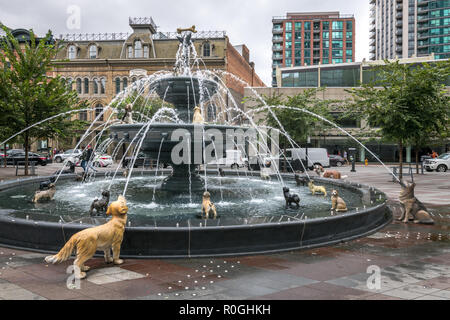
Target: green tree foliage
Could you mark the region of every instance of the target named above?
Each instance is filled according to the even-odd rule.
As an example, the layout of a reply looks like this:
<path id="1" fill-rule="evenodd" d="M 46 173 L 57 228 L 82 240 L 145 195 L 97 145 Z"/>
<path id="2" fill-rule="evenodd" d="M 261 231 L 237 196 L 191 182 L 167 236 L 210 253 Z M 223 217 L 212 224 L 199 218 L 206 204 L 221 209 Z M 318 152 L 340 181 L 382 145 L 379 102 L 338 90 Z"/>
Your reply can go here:
<path id="1" fill-rule="evenodd" d="M 297 95 L 291 96 L 285 96 L 275 93 L 270 96 L 263 95 L 264 104 L 255 99 L 251 99 L 256 102 L 253 108 L 259 117 L 258 124 L 263 124 L 283 131 L 283 128 L 290 137 L 299 145 L 306 142 L 309 137 L 321 133 L 325 130 L 330 127 L 326 122 L 314 116 L 299 110 L 291 109 L 290 108 L 304 109 L 321 116 L 333 122 L 334 120 L 330 112 L 334 106 L 338 101 L 332 100 L 324 100 L 317 97 L 319 92 L 324 88 L 318 89 L 312 88 L 306 89 Z M 280 146 L 290 147 L 291 145 L 287 138 L 281 135 L 280 138 Z M 269 109 L 263 107 L 266 105 L 273 107 Z M 281 107 L 277 109 L 277 106 L 284 106 L 288 108 Z M 257 109 L 263 108 L 262 110 Z"/>
<path id="2" fill-rule="evenodd" d="M 438 137 L 448 136 L 449 128 L 449 96 L 444 85 L 450 74 L 450 61 L 438 62 L 430 64 L 426 63 L 415 65 L 385 61 L 385 64 L 374 67 L 376 78 L 371 82 L 351 90 L 354 100 L 348 106 L 348 112 L 362 119 L 366 119 L 372 128 L 377 128 L 378 133 L 385 139 L 397 142 L 399 151 L 400 171 L 400 178 L 402 178 L 403 154 L 403 147 L 407 144 L 412 144 L 419 147 Z"/>
<path id="3" fill-rule="evenodd" d="M 22 130 L 41 121 L 65 112 L 82 108 L 86 108 L 86 102 L 80 102 L 75 92 L 68 89 L 67 85 L 63 79 L 51 76 L 52 66 L 52 60 L 58 51 L 57 45 L 53 42 L 50 30 L 45 37 L 38 41 L 34 33 L 30 30 L 30 41 L 21 43 L 12 35 L 8 29 L 2 28 L 6 33 L 5 37 L 0 41 L 0 63 L 1 67 L 0 84 L 0 122 L 2 126 L 1 134 L 5 137 Z M 28 174 L 28 151 L 34 139 L 47 139 L 66 138 L 82 127 L 84 123 L 77 120 L 72 121 L 70 113 L 69 115 L 45 122 L 23 133 L 20 138 L 23 141 L 26 153 L 25 157 L 26 161 L 25 174 Z"/>

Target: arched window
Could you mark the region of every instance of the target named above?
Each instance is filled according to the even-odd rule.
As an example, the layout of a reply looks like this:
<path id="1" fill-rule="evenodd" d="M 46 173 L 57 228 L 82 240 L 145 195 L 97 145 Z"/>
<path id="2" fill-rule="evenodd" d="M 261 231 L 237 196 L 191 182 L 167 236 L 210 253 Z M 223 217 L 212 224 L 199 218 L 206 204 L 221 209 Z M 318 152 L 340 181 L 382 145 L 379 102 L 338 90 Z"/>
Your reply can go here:
<path id="1" fill-rule="evenodd" d="M 205 42 L 203 45 L 203 56 L 205 57 L 209 57 L 211 54 L 211 47 L 209 42 Z"/>
<path id="2" fill-rule="evenodd" d="M 144 45 L 143 48 L 143 54 L 144 58 L 149 58 L 149 47 L 148 45 Z"/>
<path id="3" fill-rule="evenodd" d="M 73 79 L 69 78 L 66 80 L 66 82 L 68 90 L 72 91 L 73 89 L 72 85 L 73 83 Z"/>
<path id="4" fill-rule="evenodd" d="M 90 79 L 86 78 L 84 80 L 84 94 L 89 94 L 89 80 Z"/>
<path id="5" fill-rule="evenodd" d="M 91 45 L 89 48 L 89 58 L 92 59 L 96 59 L 98 54 L 98 50 L 96 45 Z"/>
<path id="6" fill-rule="evenodd" d="M 71 59 L 76 59 L 77 53 L 77 49 L 75 45 L 70 45 L 68 48 L 68 58 Z"/>
<path id="7" fill-rule="evenodd" d="M 97 121 L 103 121 L 104 115 L 103 113 L 102 115 L 103 109 L 103 108 L 102 104 L 97 104 L 95 107 L 95 119 L 96 117 Z M 97 118 L 101 113 L 101 116 L 97 119 Z"/>
<path id="8" fill-rule="evenodd" d="M 93 80 L 94 94 L 98 94 L 99 92 L 99 85 L 98 80 L 99 79 L 95 78 Z"/>
<path id="9" fill-rule="evenodd" d="M 125 90 L 128 86 L 128 79 L 127 78 L 123 78 L 123 90 Z"/>
<path id="10" fill-rule="evenodd" d="M 101 94 L 105 94 L 106 88 L 106 80 L 105 78 L 101 78 L 100 83 L 101 84 L 100 91 Z"/>
<path id="11" fill-rule="evenodd" d="M 143 55 L 142 48 L 142 42 L 140 40 L 136 40 L 134 43 L 134 57 L 137 58 L 142 58 L 142 53 Z"/>
<path id="12" fill-rule="evenodd" d="M 128 46 L 128 58 L 133 58 L 133 50 L 132 46 Z"/>
<path id="13" fill-rule="evenodd" d="M 115 93 L 117 94 L 121 92 L 121 82 L 120 78 L 116 78 L 115 81 Z"/>
<path id="14" fill-rule="evenodd" d="M 76 81 L 76 89 L 78 94 L 82 94 L 82 81 L 79 77 Z"/>
<path id="15" fill-rule="evenodd" d="M 79 114 L 79 120 L 83 121 L 87 121 L 87 111 L 81 111 Z"/>

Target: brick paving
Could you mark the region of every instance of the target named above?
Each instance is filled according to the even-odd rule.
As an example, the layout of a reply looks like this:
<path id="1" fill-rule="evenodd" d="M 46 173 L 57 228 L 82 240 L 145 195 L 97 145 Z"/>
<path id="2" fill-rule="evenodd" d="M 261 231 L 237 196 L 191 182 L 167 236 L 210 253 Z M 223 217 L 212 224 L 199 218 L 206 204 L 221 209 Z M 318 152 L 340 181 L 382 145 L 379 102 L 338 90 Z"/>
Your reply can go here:
<path id="1" fill-rule="evenodd" d="M 102 259 L 92 259 L 86 264 L 92 267 L 86 280 L 81 280 L 79 288 L 68 288 L 67 284 L 69 275 L 66 271 L 72 260 L 59 265 L 47 265 L 43 259 L 45 255 L 31 252 L 0 247 L 0 300 L 91 300 L 95 299 L 114 300 L 132 299 L 141 300 L 299 300 L 307 299 L 336 300 L 450 300 L 450 174 L 427 173 L 413 177 L 417 183 L 416 196 L 429 206 L 436 221 L 433 227 L 395 222 L 374 235 L 339 245 L 304 251 L 296 251 L 267 255 L 226 258 L 126 260 L 120 267 L 104 264 Z M 379 166 L 362 167 L 358 166 L 356 175 L 347 167 L 340 169 L 351 180 L 375 186 L 388 194 L 395 215 L 399 214 L 398 205 L 395 200 L 400 190 L 385 170 Z M 367 272 L 370 266 L 379 266 L 381 273 L 380 288 L 369 287 L 372 274 Z M 41 175 L 44 170 L 54 172 L 53 166 L 39 168 Z M 0 168 L 0 176 L 5 177 Z"/>

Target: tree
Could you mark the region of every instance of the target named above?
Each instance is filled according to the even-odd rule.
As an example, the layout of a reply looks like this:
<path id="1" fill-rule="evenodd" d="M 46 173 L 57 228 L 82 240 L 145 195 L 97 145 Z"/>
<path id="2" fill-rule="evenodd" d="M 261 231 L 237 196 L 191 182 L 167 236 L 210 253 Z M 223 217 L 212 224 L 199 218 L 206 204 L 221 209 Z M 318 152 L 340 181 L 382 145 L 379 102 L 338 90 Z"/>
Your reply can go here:
<path id="1" fill-rule="evenodd" d="M 385 61 L 385 64 L 374 67 L 376 79 L 367 84 L 362 84 L 360 88 L 349 90 L 353 95 L 353 102 L 348 105 L 347 111 L 362 119 L 366 119 L 371 127 L 376 127 L 383 138 L 397 142 L 399 155 L 400 176 L 402 180 L 403 154 L 403 147 L 408 143 L 422 144 L 426 136 L 442 134 L 444 130 L 448 132 L 449 114 L 449 98 L 445 90 L 444 84 L 450 74 L 450 61 L 429 64 L 425 63 L 416 65 L 406 64 L 401 64 L 397 61 L 393 62 Z"/>
<path id="2" fill-rule="evenodd" d="M 0 42 L 0 64 L 3 68 L 3 73 L 0 79 L 0 110 L 2 124 L 7 124 L 7 129 L 1 131 L 3 135 L 18 132 L 41 121 L 63 113 L 86 107 L 86 102 L 80 102 L 75 91 L 68 89 L 67 85 L 63 79 L 51 76 L 52 60 L 59 50 L 49 30 L 46 36 L 38 41 L 34 33 L 30 29 L 30 41 L 22 44 L 16 39 L 7 28 L 3 27 L 6 34 Z M 71 120 L 71 114 L 61 117 L 57 117 L 53 120 L 47 121 L 22 133 L 21 138 L 24 144 L 25 154 L 25 175 L 28 175 L 28 155 L 29 149 L 34 139 L 41 139 L 64 138 L 83 126 L 84 122 L 76 120 Z"/>
<path id="3" fill-rule="evenodd" d="M 317 117 L 296 109 L 304 109 L 314 113 L 327 119 L 333 121 L 330 111 L 330 106 L 338 102 L 333 100 L 324 100 L 317 98 L 317 93 L 325 88 L 317 89 L 306 89 L 297 95 L 291 96 L 285 96 L 275 93 L 270 96 L 263 95 L 264 103 L 252 98 L 256 103 L 252 108 L 256 110 L 266 105 L 271 107 L 270 110 L 266 108 L 255 113 L 263 117 L 257 122 L 283 131 L 283 128 L 290 137 L 297 143 L 305 143 L 311 135 L 320 133 L 330 126 Z M 286 137 L 280 136 L 280 145 L 291 145 Z M 288 108 L 277 108 L 277 106 L 284 106 Z"/>

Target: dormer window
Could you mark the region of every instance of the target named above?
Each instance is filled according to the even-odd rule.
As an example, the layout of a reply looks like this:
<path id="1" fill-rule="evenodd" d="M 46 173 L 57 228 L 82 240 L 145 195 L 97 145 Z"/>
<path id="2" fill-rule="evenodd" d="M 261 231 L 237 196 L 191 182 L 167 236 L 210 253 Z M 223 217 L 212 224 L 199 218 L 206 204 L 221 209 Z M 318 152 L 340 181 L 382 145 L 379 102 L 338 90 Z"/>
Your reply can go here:
<path id="1" fill-rule="evenodd" d="M 136 40 L 134 44 L 134 57 L 137 58 L 141 58 L 143 57 L 142 42 L 140 40 Z"/>
<path id="2" fill-rule="evenodd" d="M 68 58 L 72 60 L 72 59 L 76 59 L 77 53 L 77 49 L 75 45 L 70 45 L 68 48 Z"/>
<path id="3" fill-rule="evenodd" d="M 128 58 L 133 58 L 133 50 L 132 46 L 128 46 Z"/>
<path id="4" fill-rule="evenodd" d="M 209 42 L 205 42 L 203 46 L 203 56 L 205 57 L 209 57 L 211 54 L 211 47 Z"/>
<path id="5" fill-rule="evenodd" d="M 92 59 L 96 59 L 98 55 L 98 49 L 96 45 L 93 45 L 89 46 L 89 58 Z"/>
<path id="6" fill-rule="evenodd" d="M 144 58 L 149 58 L 149 49 L 148 45 L 144 45 L 143 48 L 143 54 Z"/>

